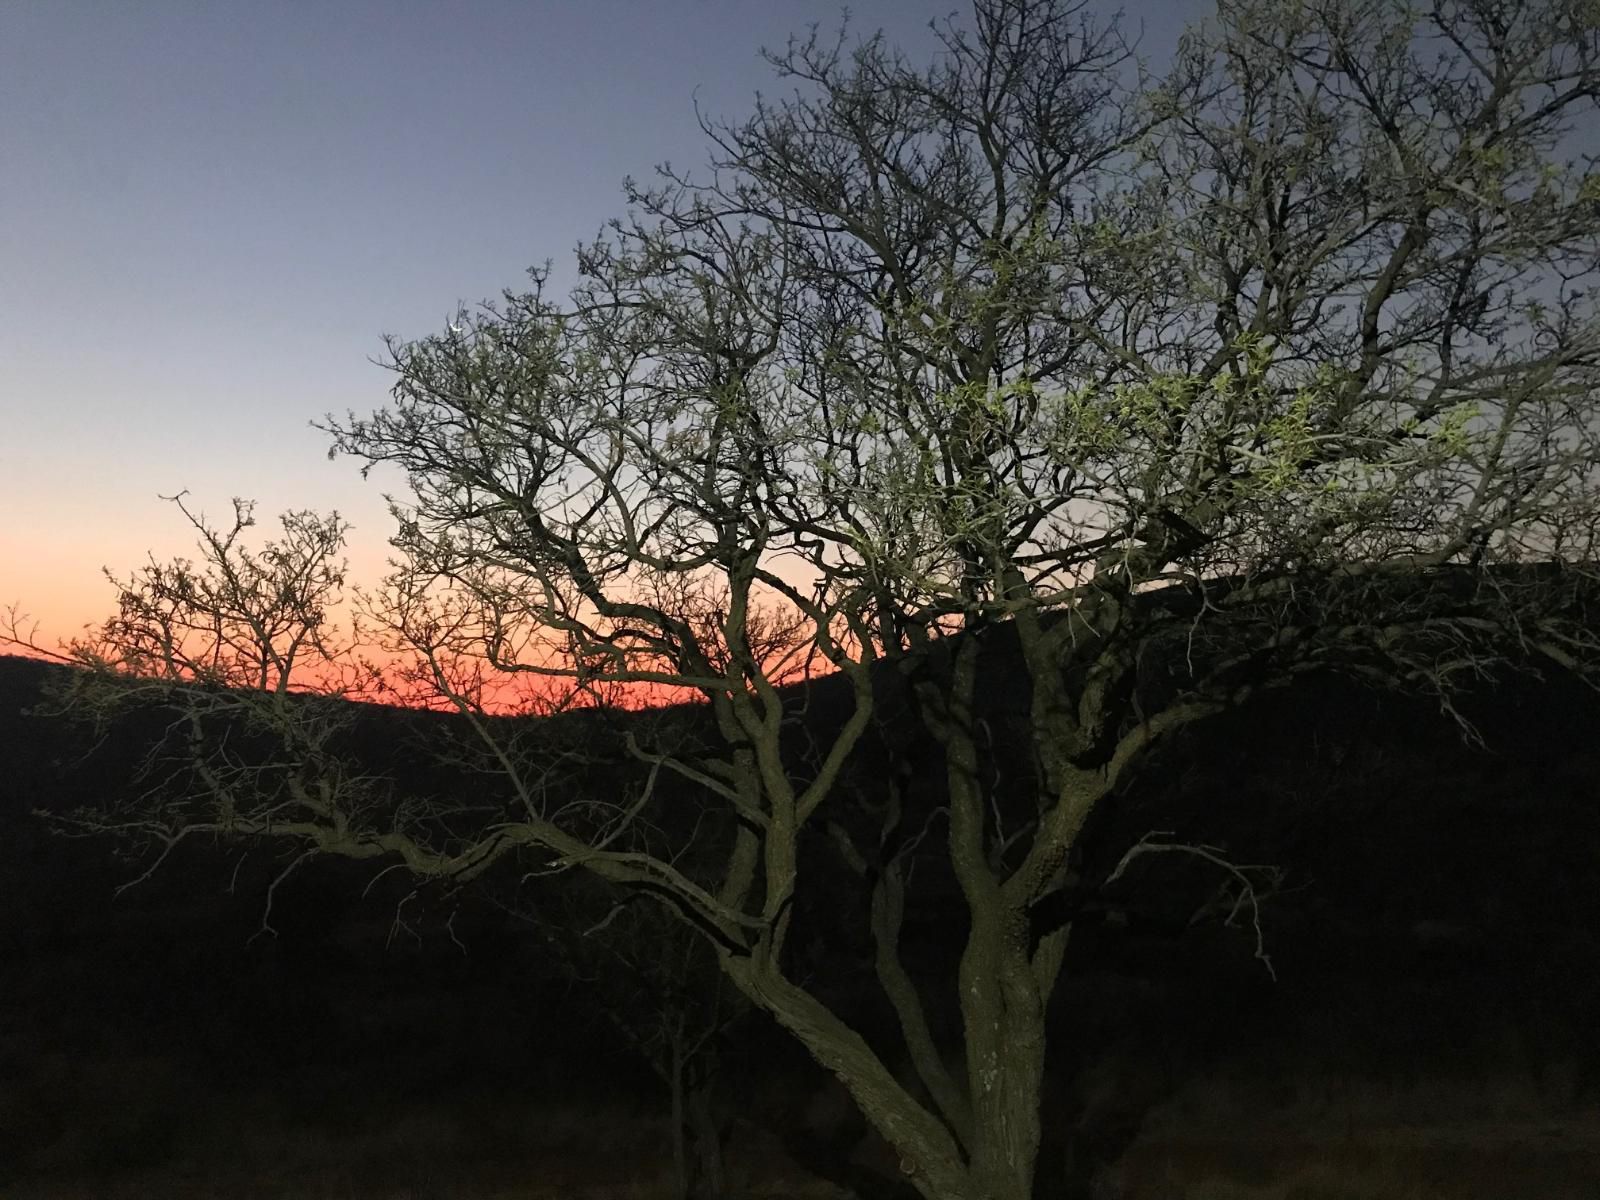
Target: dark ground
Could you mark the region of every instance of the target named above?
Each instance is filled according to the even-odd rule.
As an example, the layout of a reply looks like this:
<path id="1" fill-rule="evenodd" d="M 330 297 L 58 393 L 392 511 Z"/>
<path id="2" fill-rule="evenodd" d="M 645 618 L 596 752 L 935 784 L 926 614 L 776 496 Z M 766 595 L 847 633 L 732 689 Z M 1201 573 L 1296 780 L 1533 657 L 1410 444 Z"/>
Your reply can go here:
<path id="1" fill-rule="evenodd" d="M 1204 1200 L 1600 1197 L 1600 805 L 1600 698 L 1574 685 L 1511 683 L 1480 697 L 1472 711 L 1490 746 L 1472 750 L 1427 706 L 1322 683 L 1227 719 L 1172 750 L 1095 835 L 1110 848 L 1157 827 L 1227 847 L 1238 859 L 1282 865 L 1287 885 L 1265 913 L 1277 982 L 1265 976 L 1246 933 L 1212 924 L 1176 930 L 1143 895 L 1075 931 L 1073 960 L 1056 1004 L 1056 1118 L 1093 1131 L 1101 1196 Z M 69 807 L 118 782 L 102 768 L 72 770 L 79 734 L 60 722 L 26 717 L 44 668 L 0 658 L 0 1195 L 9 1200 L 165 1196 L 446 1198 L 663 1195 L 668 1174 L 661 1088 L 594 1020 L 593 997 L 562 975 L 520 924 L 471 899 L 426 899 L 395 916 L 406 888 L 392 875 L 363 896 L 373 868 L 312 862 L 279 891 L 271 936 L 258 936 L 266 883 L 278 869 L 265 855 L 200 847 L 118 898 L 112 888 L 140 872 L 101 842 L 49 835 L 29 810 Z M 735 1195 L 836 1195 L 788 1157 L 770 1128 L 800 1115 L 826 1133 L 844 1110 L 780 1038 L 753 1026 L 729 1076 L 740 1116 L 729 1145 Z M 866 1163 L 878 1153 L 865 1141 L 849 1151 Z"/>

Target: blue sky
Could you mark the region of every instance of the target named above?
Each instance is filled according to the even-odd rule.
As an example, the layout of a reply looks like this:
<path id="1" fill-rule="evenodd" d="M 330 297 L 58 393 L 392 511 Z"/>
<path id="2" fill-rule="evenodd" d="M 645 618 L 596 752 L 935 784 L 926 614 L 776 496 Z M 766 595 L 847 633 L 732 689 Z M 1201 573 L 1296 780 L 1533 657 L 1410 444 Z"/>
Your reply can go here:
<path id="1" fill-rule="evenodd" d="M 413 338 L 438 330 L 456 307 L 519 285 L 529 264 L 570 262 L 572 248 L 621 211 L 620 182 L 664 159 L 692 167 L 706 156 L 693 108 L 738 117 L 756 91 L 781 88 L 756 53 L 809 23 L 838 24 L 838 0 L 393 0 L 245 0 L 179 4 L 153 0 L 0 0 L 0 505 L 0 606 L 17 600 L 58 635 L 107 613 L 113 596 L 98 574 L 188 547 L 178 514 L 156 498 L 186 488 L 207 512 L 224 513 L 231 495 L 257 498 L 265 515 L 290 507 L 337 508 L 356 522 L 352 560 L 369 578 L 385 554 L 384 479 L 363 483 L 353 461 L 326 461 L 326 439 L 307 424 L 327 412 L 380 406 L 389 376 L 374 364 L 385 332 Z M 917 59 L 929 53 L 928 20 L 958 6 L 921 0 L 862 0 L 850 6 L 854 29 L 884 29 Z M 1157 56 L 1204 10 L 1199 0 L 1149 0 L 1127 12 Z"/>

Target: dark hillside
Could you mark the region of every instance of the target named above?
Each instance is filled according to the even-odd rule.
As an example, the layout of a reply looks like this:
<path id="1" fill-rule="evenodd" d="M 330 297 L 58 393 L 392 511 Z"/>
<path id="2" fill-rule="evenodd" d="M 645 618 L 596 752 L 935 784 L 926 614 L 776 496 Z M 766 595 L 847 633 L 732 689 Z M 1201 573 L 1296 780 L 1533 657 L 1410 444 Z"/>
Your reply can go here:
<path id="1" fill-rule="evenodd" d="M 1112 892 L 1078 904 L 1069 979 L 1058 992 L 1055 1121 L 1089 1131 L 1077 1154 L 1102 1160 L 1108 1196 L 1309 1196 L 1581 1196 L 1600 1173 L 1600 1058 L 1591 1036 L 1600 994 L 1600 697 L 1573 682 L 1514 676 L 1472 697 L 1466 709 L 1486 743 L 1475 748 L 1431 706 L 1321 679 L 1194 730 L 1167 749 L 1095 828 L 1089 857 L 1105 866 L 1151 829 L 1225 848 L 1235 860 L 1281 866 L 1284 886 L 1262 912 L 1276 983 L 1256 960 L 1250 931 L 1187 918 L 1218 880 L 1192 863 L 1150 855 Z M 410 885 L 367 864 L 310 863 L 277 890 L 270 935 L 260 936 L 266 886 L 280 867 L 269 852 L 197 845 L 135 889 L 112 893 L 141 870 L 103 842 L 50 835 L 30 810 L 69 808 L 126 779 L 135 745 L 88 747 L 79 728 L 26 714 L 53 667 L 0 658 L 0 1190 L 6 1195 L 612 1195 L 665 1177 L 659 1090 L 593 1017 L 592 996 L 558 972 L 534 937 L 471 892 L 405 900 Z M 735 1129 L 736 1176 L 752 1193 L 823 1194 L 759 1124 L 804 1116 L 844 1154 L 872 1157 L 807 1066 L 758 1026 L 736 1073 L 747 1120 Z M 452 786 L 425 750 L 446 717 L 377 708 L 362 715 L 363 734 L 415 783 Z M 930 957 L 948 953 L 949 923 L 935 916 L 914 932 Z M 878 1004 L 864 963 L 858 993 L 838 998 L 870 1015 Z M 824 953 L 852 954 L 821 924 Z"/>

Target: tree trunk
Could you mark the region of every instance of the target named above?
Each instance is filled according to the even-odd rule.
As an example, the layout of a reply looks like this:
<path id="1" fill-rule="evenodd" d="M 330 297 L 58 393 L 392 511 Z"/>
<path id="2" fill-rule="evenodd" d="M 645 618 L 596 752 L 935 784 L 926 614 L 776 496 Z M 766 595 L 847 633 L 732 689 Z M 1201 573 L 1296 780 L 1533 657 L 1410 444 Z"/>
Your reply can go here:
<path id="1" fill-rule="evenodd" d="M 1045 1042 L 1043 1007 L 1018 994 L 1013 974 L 1018 964 L 1000 965 L 995 960 L 1010 957 L 982 951 L 971 955 L 974 963 L 965 968 L 962 1000 L 973 1114 L 969 1170 L 974 1182 L 973 1192 L 989 1200 L 1033 1200 L 1042 1131 L 1041 1112 Z M 987 979 L 978 980 L 974 972 L 993 971 Z M 1025 957 L 1020 965 L 1027 974 Z"/>
<path id="2" fill-rule="evenodd" d="M 689 1195 L 695 1200 L 721 1200 L 726 1190 L 723 1154 L 724 1130 L 715 1113 L 710 1089 L 702 1086 L 686 1090 L 684 1105 L 689 1145 Z"/>
<path id="3" fill-rule="evenodd" d="M 735 982 L 804 1044 L 818 1062 L 837 1076 L 866 1120 L 900 1156 L 902 1172 L 925 1200 L 1033 1200 L 1035 1170 L 1040 1144 L 1045 1036 L 1042 1006 L 1023 943 L 1022 951 L 1005 956 L 996 942 L 986 943 L 994 953 L 972 953 L 968 971 L 982 971 L 984 962 L 1005 960 L 1009 984 L 995 977 L 979 981 L 978 998 L 962 995 L 970 1064 L 978 1064 L 972 1080 L 974 1119 L 965 1150 L 942 1121 L 893 1076 L 863 1040 L 822 1004 L 776 972 L 752 969 L 748 959 L 733 959 L 726 963 Z"/>
<path id="4" fill-rule="evenodd" d="M 680 1041 L 673 1039 L 668 1066 L 668 1081 L 670 1096 L 669 1132 L 674 1170 L 675 1200 L 691 1200 L 691 1183 L 686 1142 L 685 1105 L 685 1070 Z"/>
<path id="5" fill-rule="evenodd" d="M 723 955 L 721 963 L 737 987 L 803 1044 L 815 1060 L 838 1078 L 865 1119 L 900 1156 L 902 1173 L 926 1200 L 1030 1200 L 1027 1196 L 991 1196 L 978 1189 L 961 1147 L 949 1129 L 900 1082 L 860 1036 L 825 1005 L 768 964 L 752 961 L 751 957 Z"/>

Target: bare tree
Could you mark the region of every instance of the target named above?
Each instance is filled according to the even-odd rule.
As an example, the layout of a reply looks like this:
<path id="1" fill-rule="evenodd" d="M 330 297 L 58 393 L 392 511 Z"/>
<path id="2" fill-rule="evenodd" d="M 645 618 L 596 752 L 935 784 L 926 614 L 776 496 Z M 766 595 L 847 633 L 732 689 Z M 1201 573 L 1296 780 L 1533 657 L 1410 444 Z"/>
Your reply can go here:
<path id="1" fill-rule="evenodd" d="M 524 877 L 516 898 L 503 906 L 536 933 L 568 977 L 593 998 L 596 1019 L 605 1024 L 608 1035 L 640 1057 L 667 1090 L 675 1194 L 683 1200 L 717 1200 L 726 1194 L 724 1150 L 733 1117 L 732 1096 L 724 1071 L 732 1031 L 752 1010 L 718 969 L 710 948 L 688 927 L 639 894 L 622 895 L 575 880 L 561 880 L 530 888 Z"/>
<path id="2" fill-rule="evenodd" d="M 377 609 L 394 647 L 418 655 L 420 681 L 471 719 L 517 802 L 473 831 L 407 836 L 354 819 L 335 793 L 288 814 L 256 804 L 249 828 L 344 853 L 399 854 L 414 871 L 468 875 L 513 850 L 641 892 L 707 941 L 727 979 L 837 1076 L 929 1200 L 1020 1200 L 1035 1191 L 1048 1006 L 1071 926 L 1034 918 L 1068 883 L 1084 825 L 1166 736 L 1311 671 L 1336 670 L 1441 697 L 1507 663 L 1587 668 L 1597 648 L 1589 613 L 1597 524 L 1597 175 L 1577 134 L 1600 89 L 1600 26 L 1587 1 L 1222 0 L 1216 19 L 1188 35 L 1165 78 L 1146 78 L 1118 33 L 1064 0 L 977 0 L 970 26 L 940 25 L 941 57 L 920 69 L 881 40 L 801 38 L 770 59 L 795 92 L 734 124 L 704 121 L 714 160 L 703 178 L 665 170 L 579 259 L 583 279 L 565 300 L 551 297 L 546 276 L 419 342 L 392 342 L 393 405 L 329 424 L 338 451 L 405 469 L 413 496 L 397 507 L 399 564 Z M 507 753 L 477 684 L 488 677 L 567 694 L 622 688 L 701 697 L 704 720 L 626 739 L 639 772 L 573 809 L 540 785 L 534 760 Z M 876 970 L 916 1080 L 791 969 L 790 931 L 818 878 L 801 853 L 824 832 L 868 887 Z M 934 981 L 905 969 L 901 925 L 919 902 L 908 865 L 933 847 L 961 902 L 959 967 Z M 911 723 L 940 769 L 882 782 L 878 823 L 845 819 L 843 779 L 875 726 Z M 800 721 L 793 678 L 815 668 L 840 701 L 829 722 Z M 960 1062 L 947 1062 L 929 1010 L 946 995 L 959 1007 Z M 695 819 L 655 820 L 667 776 Z M 996 680 L 984 648 L 1010 643 L 1006 678 Z M 238 831 L 238 810 L 187 827 Z M 636 837 L 645 821 L 678 842 Z"/>
<path id="3" fill-rule="evenodd" d="M 352 637 L 335 624 L 335 610 L 344 595 L 346 525 L 336 514 L 290 513 L 280 518 L 280 536 L 253 549 L 248 537 L 256 522 L 253 503 L 235 499 L 227 522 L 211 521 L 181 494 L 169 498 L 197 534 L 197 559 L 152 560 L 126 578 L 105 572 L 119 596 L 116 615 L 56 650 L 43 645 L 14 608 L 0 640 L 84 669 L 55 678 L 43 710 L 69 713 L 104 727 L 131 710 L 165 714 L 169 719 L 147 747 L 126 792 L 76 816 L 48 815 L 73 832 L 115 832 L 156 852 L 144 879 L 203 824 L 232 836 L 287 822 L 313 843 L 290 861 L 272 888 L 335 834 L 335 811 L 366 811 L 383 792 L 381 778 L 365 772 L 336 747 L 354 715 L 346 700 L 363 693 L 370 670 L 356 657 Z M 262 928 L 270 929 L 270 893 Z M 347 843 L 340 850 L 368 854 Z"/>

